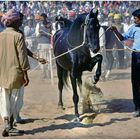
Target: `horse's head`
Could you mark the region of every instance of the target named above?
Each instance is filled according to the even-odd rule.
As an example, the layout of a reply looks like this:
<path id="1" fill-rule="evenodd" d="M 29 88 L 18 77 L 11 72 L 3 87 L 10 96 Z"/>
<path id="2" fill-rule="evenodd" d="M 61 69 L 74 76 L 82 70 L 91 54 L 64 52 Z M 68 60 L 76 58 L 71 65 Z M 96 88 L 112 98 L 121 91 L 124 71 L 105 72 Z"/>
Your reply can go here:
<path id="1" fill-rule="evenodd" d="M 99 22 L 97 18 L 98 14 L 98 10 L 92 9 L 89 14 L 85 13 L 78 15 L 77 17 L 74 21 L 70 28 L 68 35 L 68 42 L 70 47 L 74 47 L 82 45 L 90 48 L 90 50 L 94 53 L 98 52 L 100 48 L 99 43 L 99 31 L 100 27 Z"/>
<path id="2" fill-rule="evenodd" d="M 98 10 L 94 9 L 93 8 L 87 16 L 86 15 L 85 24 L 85 28 L 84 26 L 85 30 L 84 28 L 85 31 L 86 43 L 88 43 L 90 48 L 93 53 L 97 53 L 98 52 L 100 48 L 99 43 L 99 31 L 100 27 L 99 22 L 97 18 L 98 14 Z"/>

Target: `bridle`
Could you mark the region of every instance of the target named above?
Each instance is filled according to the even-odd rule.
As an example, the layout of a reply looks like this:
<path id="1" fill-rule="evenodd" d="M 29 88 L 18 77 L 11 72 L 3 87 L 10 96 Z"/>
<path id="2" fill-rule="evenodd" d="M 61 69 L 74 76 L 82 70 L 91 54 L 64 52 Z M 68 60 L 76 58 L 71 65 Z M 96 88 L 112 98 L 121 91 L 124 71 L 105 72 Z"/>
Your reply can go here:
<path id="1" fill-rule="evenodd" d="M 83 37 L 83 41 L 80 45 L 76 46 L 73 46 L 69 41 L 67 36 L 67 41 L 68 45 L 72 47 L 72 48 L 75 47 L 81 47 L 86 44 L 87 45 L 88 45 L 86 41 L 86 33 L 88 24 L 90 20 L 93 20 L 93 18 L 90 18 L 89 20 L 89 14 L 88 14 L 85 19 L 85 22 L 83 23 L 84 25 L 84 29 L 83 33 L 84 33 Z"/>

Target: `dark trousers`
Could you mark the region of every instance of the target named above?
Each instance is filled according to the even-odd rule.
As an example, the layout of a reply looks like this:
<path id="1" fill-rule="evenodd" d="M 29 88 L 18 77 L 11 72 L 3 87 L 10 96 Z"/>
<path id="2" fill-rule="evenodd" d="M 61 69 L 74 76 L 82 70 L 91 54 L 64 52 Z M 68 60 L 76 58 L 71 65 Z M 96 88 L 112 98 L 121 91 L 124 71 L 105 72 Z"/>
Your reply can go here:
<path id="1" fill-rule="evenodd" d="M 132 85 L 133 97 L 133 101 L 135 106 L 135 110 L 140 109 L 140 53 L 134 52 L 132 54 L 131 72 L 131 79 Z"/>
<path id="2" fill-rule="evenodd" d="M 114 59 L 113 52 L 111 51 L 106 51 L 107 64 L 107 68 L 106 66 L 107 70 L 111 70 L 113 65 Z"/>
<path id="3" fill-rule="evenodd" d="M 124 50 L 119 50 L 118 53 L 118 58 L 119 64 L 119 68 L 124 68 L 124 53 L 125 55 Z M 124 49 L 124 46 L 119 42 L 121 41 L 116 41 L 117 48 L 120 49 Z"/>

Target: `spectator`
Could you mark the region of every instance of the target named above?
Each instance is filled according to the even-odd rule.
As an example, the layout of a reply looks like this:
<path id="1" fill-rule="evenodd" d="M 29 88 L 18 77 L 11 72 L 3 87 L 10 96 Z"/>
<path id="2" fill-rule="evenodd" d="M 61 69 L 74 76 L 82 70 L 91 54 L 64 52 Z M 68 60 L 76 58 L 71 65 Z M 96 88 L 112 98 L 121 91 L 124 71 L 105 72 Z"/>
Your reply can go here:
<path id="1" fill-rule="evenodd" d="M 114 14 L 114 24 L 117 28 L 120 33 L 123 33 L 124 32 L 123 28 L 124 29 L 122 22 L 121 15 L 119 14 Z M 124 50 L 118 50 L 116 56 L 118 59 L 117 59 L 119 63 L 119 67 L 117 68 L 121 69 L 125 68 L 124 59 Z M 119 39 L 116 43 L 116 47 L 119 49 L 124 49 L 124 45 L 123 47 L 122 43 L 120 43 Z M 118 57 L 117 55 L 118 53 Z"/>
<path id="2" fill-rule="evenodd" d="M 51 48 L 50 44 L 51 34 L 52 26 L 51 28 L 51 24 L 48 20 L 47 22 L 47 15 L 44 13 L 42 13 L 41 16 L 42 17 L 38 23 L 37 23 L 35 31 L 38 42 L 38 47 L 39 55 L 44 58 L 47 59 L 48 52 L 46 51 Z M 43 69 L 42 78 L 46 78 L 47 76 L 46 70 L 46 66 L 45 65 L 41 65 L 41 66 L 42 71 Z"/>
<path id="3" fill-rule="evenodd" d="M 27 71 L 30 68 L 27 55 L 27 50 L 25 46 L 25 41 L 23 35 L 17 31 L 20 25 L 20 17 L 19 12 L 11 8 L 8 12 L 3 15 L 2 20 L 2 21 L 6 27 L 6 28 L 0 35 L 0 45 L 1 43 L 0 52 L 0 66 L 1 64 L 0 71 L 0 113 L 5 125 L 3 130 L 2 133 L 3 137 L 8 136 L 13 132 L 18 135 L 23 131 L 16 131 L 13 127 L 13 122 L 14 120 L 17 116 L 18 108 L 17 104 L 19 99 L 18 95 L 24 92 L 24 86 L 27 86 L 29 82 Z"/>
<path id="4" fill-rule="evenodd" d="M 113 19 L 114 15 L 113 13 L 109 13 L 108 16 L 108 26 L 112 26 L 113 23 L 114 25 L 114 17 Z"/>
<path id="5" fill-rule="evenodd" d="M 132 85 L 133 97 L 133 101 L 135 108 L 134 117 L 140 117 L 140 38 L 139 40 L 140 32 L 140 28 L 139 30 L 140 22 L 140 9 L 135 10 L 132 14 L 134 17 L 134 22 L 135 24 L 128 29 L 128 31 L 122 34 L 119 32 L 118 32 L 117 28 L 113 26 L 112 29 L 120 39 L 121 40 L 126 40 L 130 38 L 134 40 L 133 46 L 132 48 L 134 51 L 133 50 L 132 55 L 131 72 L 131 79 Z"/>

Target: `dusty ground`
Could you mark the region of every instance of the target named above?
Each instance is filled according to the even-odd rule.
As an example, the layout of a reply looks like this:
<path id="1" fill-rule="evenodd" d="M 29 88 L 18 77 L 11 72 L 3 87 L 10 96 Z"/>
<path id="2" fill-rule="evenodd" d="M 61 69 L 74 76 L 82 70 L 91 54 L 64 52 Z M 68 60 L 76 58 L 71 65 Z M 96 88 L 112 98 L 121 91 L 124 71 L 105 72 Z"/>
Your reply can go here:
<path id="1" fill-rule="evenodd" d="M 55 79 L 54 85 L 50 85 L 50 80 L 42 80 L 40 76 L 40 70 L 36 70 L 36 71 L 30 74 L 30 84 L 25 90 L 24 102 L 24 106 L 21 113 L 22 117 L 26 119 L 27 124 L 18 124 L 17 127 L 19 129 L 25 130 L 25 134 L 23 136 L 19 136 L 9 137 L 10 138 L 16 138 L 20 139 L 25 138 L 33 139 L 46 138 L 44 139 L 53 138 L 66 138 L 64 139 L 72 138 L 87 139 L 89 138 L 94 139 L 98 138 L 99 139 L 125 139 L 140 138 L 140 131 L 139 126 L 140 122 L 140 118 L 133 118 L 132 114 L 133 110 L 132 96 L 131 92 L 130 73 L 130 69 L 125 70 L 113 70 L 111 76 L 113 79 L 105 82 L 101 81 L 97 84 L 102 90 L 104 94 L 104 98 L 105 102 L 102 106 L 101 112 L 95 119 L 93 124 L 89 125 L 84 125 L 80 123 L 74 123 L 70 121 L 73 119 L 73 111 L 72 92 L 64 90 L 64 103 L 66 108 L 63 112 L 57 108 L 58 95 L 57 84 L 57 79 L 55 74 Z M 2 121 L 0 118 L 0 134 L 2 130 Z M 4 138 L 1 135 L 0 138 Z"/>

